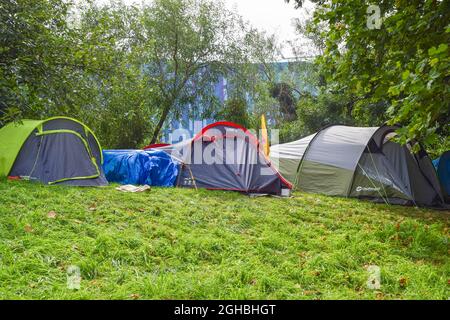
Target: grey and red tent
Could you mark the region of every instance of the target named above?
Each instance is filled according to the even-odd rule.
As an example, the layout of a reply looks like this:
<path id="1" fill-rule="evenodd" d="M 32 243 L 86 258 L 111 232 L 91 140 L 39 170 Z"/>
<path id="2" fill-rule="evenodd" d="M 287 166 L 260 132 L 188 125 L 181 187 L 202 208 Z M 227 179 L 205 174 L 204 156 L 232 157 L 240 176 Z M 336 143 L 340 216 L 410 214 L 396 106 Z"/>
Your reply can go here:
<path id="1" fill-rule="evenodd" d="M 284 179 L 261 150 L 258 139 L 247 129 L 237 124 L 230 122 L 217 122 L 203 128 L 195 137 L 176 144 L 163 146 L 150 146 L 145 149 L 163 150 L 183 164 L 178 177 L 177 186 L 238 191 L 248 193 L 257 193 L 277 195 L 283 194 L 282 189 L 291 189 L 292 185 Z"/>

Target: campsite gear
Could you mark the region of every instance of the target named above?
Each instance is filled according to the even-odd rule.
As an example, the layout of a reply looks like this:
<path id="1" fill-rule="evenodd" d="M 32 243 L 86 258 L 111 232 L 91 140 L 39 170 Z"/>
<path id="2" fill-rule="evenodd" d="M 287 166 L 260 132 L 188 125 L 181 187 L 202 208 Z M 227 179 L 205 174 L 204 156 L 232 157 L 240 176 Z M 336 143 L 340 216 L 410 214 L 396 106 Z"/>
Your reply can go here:
<path id="1" fill-rule="evenodd" d="M 20 123 L 11 123 L 0 129 L 0 176 L 19 176 L 23 179 L 30 180 L 36 180 L 46 184 L 60 184 L 78 186 L 99 186 L 108 185 L 102 170 L 102 149 L 94 133 L 84 124 L 74 119 L 65 117 L 55 117 L 44 120 L 24 120 Z"/>
<path id="2" fill-rule="evenodd" d="M 179 175 L 177 185 L 184 187 L 239 191 L 247 193 L 262 193 L 278 195 L 282 195 L 282 189 L 291 189 L 291 184 L 284 179 L 272 165 L 261 149 L 258 139 L 245 128 L 232 122 L 216 122 L 205 127 L 192 139 L 186 140 L 173 145 L 157 148 L 151 150 L 163 150 L 182 163 L 181 171 Z"/>
<path id="3" fill-rule="evenodd" d="M 422 148 L 418 154 L 411 153 L 411 143 L 403 146 L 391 140 L 395 135 L 396 126 L 368 127 L 354 127 L 335 125 L 325 128 L 318 132 L 297 141 L 272 146 L 270 156 L 273 164 L 278 167 L 283 176 L 301 190 L 309 192 L 340 196 L 363 198 L 370 198 L 376 201 L 383 201 L 390 204 L 410 204 L 430 206 L 439 206 L 443 204 L 443 199 L 438 180 L 430 159 Z"/>
<path id="4" fill-rule="evenodd" d="M 270 150 L 270 148 L 268 138 L 268 132 L 266 124 L 266 119 L 264 114 L 262 115 L 261 116 L 261 142 L 263 151 L 266 156 L 269 156 Z"/>
<path id="5" fill-rule="evenodd" d="M 180 166 L 178 162 L 165 152 L 161 151 L 125 150 L 104 150 L 103 154 L 105 159 L 103 167 L 106 178 L 109 182 L 114 182 L 122 184 L 143 185 L 171 187 L 175 185 L 178 175 Z"/>
<path id="6" fill-rule="evenodd" d="M 433 159 L 433 163 L 437 172 L 437 175 L 441 184 L 443 193 L 444 193 L 444 197 L 447 203 L 450 203 L 450 151 L 446 151 L 438 158 L 434 160 Z"/>
<path id="7" fill-rule="evenodd" d="M 117 190 L 123 192 L 130 192 L 132 193 L 143 192 L 151 189 L 150 185 L 136 186 L 129 184 L 128 185 L 124 185 L 114 188 Z"/>

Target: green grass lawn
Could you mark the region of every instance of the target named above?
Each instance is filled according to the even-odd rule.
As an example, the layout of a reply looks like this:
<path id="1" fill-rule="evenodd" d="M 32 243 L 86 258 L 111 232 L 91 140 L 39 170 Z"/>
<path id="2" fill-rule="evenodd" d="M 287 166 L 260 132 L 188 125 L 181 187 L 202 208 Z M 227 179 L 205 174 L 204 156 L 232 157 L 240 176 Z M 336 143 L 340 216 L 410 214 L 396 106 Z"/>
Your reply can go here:
<path id="1" fill-rule="evenodd" d="M 163 188 L 154 188 L 149 192 L 137 194 L 120 193 L 112 186 L 105 188 L 50 187 L 24 182 L 2 181 L 0 185 L 0 299 L 16 298 L 49 299 L 360 299 L 446 299 L 450 296 L 449 234 L 449 212 L 377 204 L 349 199 L 294 193 L 294 198 L 251 197 L 232 192 Z M 367 265 L 378 265 L 381 269 L 381 288 L 373 291 L 367 288 Z M 71 265 L 79 266 L 82 278 L 80 290 L 68 290 L 66 269 Z"/>

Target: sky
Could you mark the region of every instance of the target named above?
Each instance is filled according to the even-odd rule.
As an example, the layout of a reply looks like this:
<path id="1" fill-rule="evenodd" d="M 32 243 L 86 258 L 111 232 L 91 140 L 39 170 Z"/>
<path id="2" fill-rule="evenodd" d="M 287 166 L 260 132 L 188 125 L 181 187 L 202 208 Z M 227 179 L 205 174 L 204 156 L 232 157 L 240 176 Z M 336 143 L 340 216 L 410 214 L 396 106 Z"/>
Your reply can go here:
<path id="1" fill-rule="evenodd" d="M 278 41 L 282 47 L 282 59 L 294 58 L 294 55 L 287 42 L 292 41 L 307 48 L 309 42 L 301 38 L 297 35 L 292 21 L 296 19 L 304 20 L 311 16 L 314 6 L 310 1 L 306 0 L 302 8 L 296 10 L 293 1 L 286 3 L 285 0 L 223 0 L 228 9 L 235 9 L 247 21 L 256 28 L 269 34 L 275 34 Z M 139 4 L 143 2 L 151 2 L 151 0 L 123 0 L 128 4 Z M 96 0 L 100 3 L 105 3 L 109 0 Z M 303 51 L 309 51 L 308 49 Z"/>
<path id="2" fill-rule="evenodd" d="M 293 0 L 287 3 L 283 0 L 223 0 L 229 9 L 236 9 L 238 13 L 251 23 L 255 27 L 270 34 L 275 34 L 278 40 L 283 46 L 282 55 L 286 58 L 292 58 L 293 54 L 286 42 L 291 41 L 304 43 L 305 39 L 300 39 L 296 32 L 293 24 L 293 20 L 298 19 L 304 20 L 311 16 L 314 6 L 311 2 L 307 1 L 301 9 L 295 9 Z"/>

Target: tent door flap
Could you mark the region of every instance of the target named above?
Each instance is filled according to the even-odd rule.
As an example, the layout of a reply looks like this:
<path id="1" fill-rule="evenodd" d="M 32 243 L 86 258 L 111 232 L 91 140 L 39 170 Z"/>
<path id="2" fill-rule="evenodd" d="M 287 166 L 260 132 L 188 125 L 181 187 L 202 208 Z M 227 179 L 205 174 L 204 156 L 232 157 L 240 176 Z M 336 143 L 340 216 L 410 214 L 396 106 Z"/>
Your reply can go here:
<path id="1" fill-rule="evenodd" d="M 57 134 L 70 134 L 76 137 L 81 141 L 84 146 L 85 151 L 86 151 L 91 163 L 95 170 L 94 174 L 74 176 L 70 177 L 65 177 L 58 179 L 53 180 L 48 182 L 49 185 L 71 180 L 94 179 L 100 177 L 101 173 L 96 160 L 91 151 L 88 143 L 81 134 L 77 132 L 72 130 L 62 129 L 57 130 L 53 130 L 41 131 L 35 134 L 37 136 L 41 136 Z"/>

